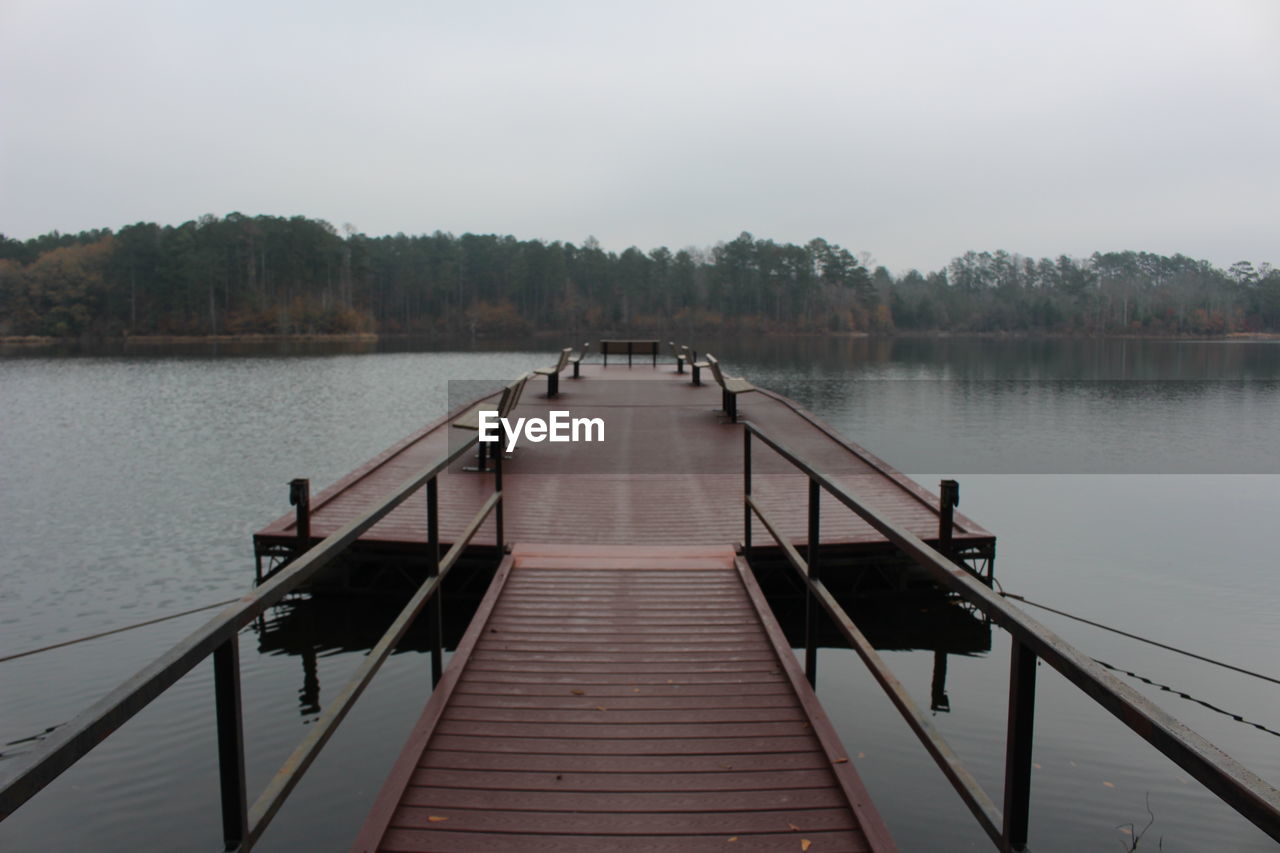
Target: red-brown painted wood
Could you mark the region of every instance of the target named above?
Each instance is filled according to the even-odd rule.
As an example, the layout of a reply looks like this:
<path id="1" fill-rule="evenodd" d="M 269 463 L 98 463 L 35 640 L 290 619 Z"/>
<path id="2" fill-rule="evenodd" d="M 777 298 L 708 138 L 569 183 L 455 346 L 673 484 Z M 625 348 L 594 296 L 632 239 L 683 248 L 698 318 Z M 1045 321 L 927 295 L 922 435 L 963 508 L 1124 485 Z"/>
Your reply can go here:
<path id="1" fill-rule="evenodd" d="M 792 831 L 757 835 L 649 836 L 589 835 L 531 835 L 513 834 L 504 836 L 459 832 L 441 829 L 426 832 L 396 829 L 388 832 L 385 850 L 408 853 L 424 851 L 455 851 L 461 853 L 594 853 L 605 851 L 612 853 L 775 853 L 802 850 L 802 839 L 811 841 L 810 853 L 863 853 L 870 849 L 860 835 L 851 832 L 799 833 Z M 729 844 L 728 838 L 738 839 Z"/>
<path id="2" fill-rule="evenodd" d="M 830 775 L 823 755 L 822 765 L 810 769 L 792 770 L 701 772 L 626 772 L 619 770 L 608 772 L 576 772 L 564 769 L 558 761 L 553 763 L 552 772 L 468 770 L 449 768 L 422 768 L 412 777 L 416 785 L 473 789 L 487 792 L 492 790 L 629 793 L 679 792 L 788 791 L 794 789 L 819 790 L 830 793 Z M 607 759 L 608 766 L 628 766 L 639 759 L 670 766 L 683 756 L 637 757 L 626 761 L 615 758 Z M 790 754 L 739 759 L 737 763 L 748 765 L 770 758 L 787 758 Z M 529 759 L 560 760 L 561 756 L 519 756 L 522 763 Z M 583 761 L 605 761 L 599 758 L 579 757 Z M 504 788 L 494 789 L 494 784 L 501 784 Z"/>
<path id="3" fill-rule="evenodd" d="M 601 417 L 607 426 L 604 443 L 522 443 L 504 466 L 506 540 L 531 544 L 521 568 L 542 566 L 569 580 L 575 571 L 612 567 L 678 576 L 701 566 L 718 545 L 742 540 L 742 428 L 721 416 L 719 389 L 713 385 L 691 386 L 685 377 L 660 367 L 617 370 L 584 364 L 582 379 L 566 379 L 556 400 L 526 393 L 513 416 L 546 418 L 550 409 L 568 410 L 576 417 Z M 938 498 L 787 399 L 764 391 L 742 398 L 739 415 L 784 438 L 789 446 L 872 504 L 887 517 L 928 541 L 937 537 Z M 335 531 L 405 479 L 446 453 L 452 433 L 448 417 L 430 424 L 319 493 L 312 500 L 311 531 L 316 539 Z M 806 539 L 805 477 L 760 445 L 753 460 L 753 494 L 787 538 L 798 545 Z M 463 472 L 461 461 L 439 479 L 441 537 L 452 542 L 492 491 L 492 475 Z M 425 541 L 425 503 L 421 495 L 413 497 L 361 538 L 388 547 L 420 547 Z M 824 494 L 822 542 L 888 547 L 882 535 Z M 672 572 L 643 562 L 624 565 L 613 545 L 675 541 L 685 548 L 692 563 Z M 290 511 L 255 534 L 260 544 L 293 542 L 295 518 Z M 955 514 L 957 543 L 993 541 L 992 535 L 961 514 Z M 535 543 L 554 543 L 558 565 L 550 566 Z M 476 545 L 495 542 L 492 520 L 476 534 Z M 756 523 L 755 542 L 767 543 L 765 530 Z"/>
<path id="4" fill-rule="evenodd" d="M 487 834 L 517 833 L 604 834 L 659 836 L 715 834 L 728 835 L 786 831 L 792 825 L 799 827 L 799 832 L 810 831 L 853 830 L 857 827 L 848 808 L 810 809 L 799 805 L 782 810 L 760 811 L 730 810 L 727 806 L 736 795 L 728 793 L 714 810 L 700 813 L 670 812 L 636 814 L 631 810 L 610 812 L 566 811 L 554 813 L 503 810 L 496 808 L 450 808 L 447 813 L 449 830 L 480 832 Z M 430 829 L 429 818 L 442 810 L 403 805 L 392 815 L 389 829 Z M 581 797 L 585 802 L 593 797 L 585 794 Z"/>
<path id="5" fill-rule="evenodd" d="M 429 784 L 437 769 L 472 770 L 500 770 L 525 773 L 538 781 L 538 787 L 590 778 L 604 779 L 599 784 L 614 786 L 624 784 L 646 784 L 649 776 L 663 775 L 666 780 L 687 779 L 692 789 L 728 789 L 725 779 L 731 776 L 765 772 L 781 776 L 786 772 L 826 771 L 830 761 L 820 750 L 768 754 L 748 753 L 703 756 L 633 756 L 625 759 L 610 756 L 512 755 L 499 753 L 453 751 L 434 748 L 423 754 L 412 784 Z M 818 787 L 819 776 L 805 775 L 801 787 Z M 665 784 L 658 784 L 656 790 L 666 790 Z M 559 773 L 565 774 L 561 780 L 554 777 Z M 753 777 L 757 790 L 759 777 Z"/>
<path id="6" fill-rule="evenodd" d="M 358 838 L 355 850 L 493 851 L 510 850 L 799 850 L 806 839 L 810 850 L 895 850 L 753 580 L 726 545 L 715 551 L 614 546 L 607 556 L 568 548 L 564 560 L 599 561 L 604 568 L 559 571 L 554 546 L 540 545 L 532 556 L 519 544 L 505 561 Z M 641 596 L 628 565 L 679 577 L 688 572 L 711 578 L 715 594 L 692 594 L 679 583 L 649 588 Z M 671 613 L 676 606 L 686 615 L 652 634 L 649 614 Z M 571 574 L 592 587 L 592 595 L 572 595 Z M 725 611 L 736 614 L 730 627 L 706 624 Z M 555 633 L 554 625 L 590 618 L 573 626 L 578 633 Z M 510 615 L 522 609 L 544 616 L 545 623 Z"/>
<path id="7" fill-rule="evenodd" d="M 410 786 L 401 802 L 405 806 L 435 809 L 449 808 L 479 810 L 562 812 L 594 812 L 603 814 L 759 811 L 785 809 L 841 809 L 846 803 L 838 790 L 817 786 L 811 789 L 755 790 L 726 792 L 721 790 L 684 791 L 677 793 L 648 791 L 640 792 L 587 792 L 569 789 L 553 790 L 521 790 L 469 789 L 451 786 Z"/>

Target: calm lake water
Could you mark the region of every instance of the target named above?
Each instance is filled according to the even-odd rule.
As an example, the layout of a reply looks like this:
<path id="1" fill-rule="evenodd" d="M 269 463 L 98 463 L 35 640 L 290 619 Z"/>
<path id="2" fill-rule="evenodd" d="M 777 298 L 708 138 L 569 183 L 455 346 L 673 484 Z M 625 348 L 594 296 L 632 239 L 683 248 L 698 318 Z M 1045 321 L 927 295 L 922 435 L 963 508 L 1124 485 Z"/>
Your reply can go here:
<path id="1" fill-rule="evenodd" d="M 941 476 L 961 480 L 961 510 L 998 535 L 997 577 L 1010 592 L 1238 665 L 1280 677 L 1280 591 L 1273 538 L 1280 493 L 1280 344 L 1227 342 L 767 339 L 706 343 L 733 371 L 800 401 L 848 436 L 935 490 Z M 286 483 L 303 475 L 320 488 L 446 410 L 448 379 L 504 379 L 549 362 L 554 343 L 509 351 L 435 351 L 413 345 L 165 350 L 109 355 L 10 353 L 0 360 L 0 534 L 0 656 L 239 596 L 252 579 L 252 532 L 288 509 Z M 1138 850 L 1274 850 L 1276 845 L 1049 669 L 1039 668 L 1031 831 L 1034 850 L 1124 850 L 1153 818 Z M 121 849 L 214 849 L 220 842 L 211 665 L 204 664 L 0 826 L 0 849 Z M 257 794 L 361 658 L 360 643 L 391 616 L 384 606 L 368 603 L 275 614 L 266 631 L 246 630 L 240 640 L 251 797 Z M 819 694 L 903 850 L 991 849 L 955 795 L 852 652 L 828 648 L 820 654 Z M 267 832 L 263 850 L 346 849 L 428 692 L 427 658 L 412 650 L 393 656 Z M 1032 609 L 1031 614 L 1096 658 L 1134 675 L 1121 677 L 1264 777 L 1280 784 L 1280 688 Z M 0 665 L 0 763 L 31 748 L 30 738 L 66 721 L 209 617 L 199 614 Z M 993 630 L 989 652 L 948 655 L 948 709 L 932 719 L 997 802 L 1001 794 L 1009 641 Z M 931 650 L 882 652 L 921 706 L 929 707 L 935 656 Z"/>

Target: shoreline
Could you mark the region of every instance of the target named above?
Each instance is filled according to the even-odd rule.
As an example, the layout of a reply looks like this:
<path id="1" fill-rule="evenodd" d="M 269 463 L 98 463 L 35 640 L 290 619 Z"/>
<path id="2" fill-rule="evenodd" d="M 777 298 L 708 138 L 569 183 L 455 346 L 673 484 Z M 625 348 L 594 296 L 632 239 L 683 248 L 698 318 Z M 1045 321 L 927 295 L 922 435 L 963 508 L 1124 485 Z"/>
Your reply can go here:
<path id="1" fill-rule="evenodd" d="M 254 334 L 213 335 L 135 335 L 115 337 L 0 336 L 0 345 L 23 346 L 48 346 L 70 344 L 88 344 L 98 346 L 110 344 L 130 345 L 135 344 L 145 345 L 247 343 L 311 342 L 324 343 L 351 342 L 374 342 L 388 337 L 376 333 Z"/>
<path id="2" fill-rule="evenodd" d="M 412 334 L 345 333 L 278 334 L 252 333 L 223 335 L 134 335 L 115 338 L 92 337 L 0 336 L 0 346 L 36 348 L 69 345 L 113 345 L 131 346 L 223 344 L 328 343 L 374 343 L 384 341 L 442 338 L 446 340 L 493 340 L 488 336 Z M 1236 332 L 1217 335 L 1129 334 L 1075 334 L 1069 333 L 910 331 L 896 331 L 886 333 L 864 332 L 815 333 L 811 332 L 766 332 L 765 337 L 894 339 L 898 338 L 927 339 L 1054 340 L 1140 340 L 1226 342 L 1280 342 L 1280 332 Z M 538 331 L 529 333 L 530 338 L 597 337 L 621 334 L 617 332 L 571 332 Z M 715 333 L 700 333 L 714 338 Z"/>

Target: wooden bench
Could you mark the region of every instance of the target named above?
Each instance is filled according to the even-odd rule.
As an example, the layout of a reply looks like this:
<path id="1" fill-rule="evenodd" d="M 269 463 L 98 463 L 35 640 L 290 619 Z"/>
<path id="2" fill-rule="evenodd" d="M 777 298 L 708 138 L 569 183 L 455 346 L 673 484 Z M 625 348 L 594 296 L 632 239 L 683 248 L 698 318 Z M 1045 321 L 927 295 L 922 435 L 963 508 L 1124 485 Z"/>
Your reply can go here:
<path id="1" fill-rule="evenodd" d="M 740 377 L 728 377 L 723 374 L 718 361 L 712 354 L 706 353 L 706 360 L 717 382 L 722 387 L 722 408 L 730 417 L 730 421 L 737 422 L 737 395 L 758 390 L 754 385 Z"/>
<path id="2" fill-rule="evenodd" d="M 701 385 L 700 376 L 701 369 L 707 369 L 711 366 L 706 360 L 698 361 L 696 357 L 696 352 L 691 350 L 686 346 L 682 346 L 681 349 L 686 363 L 690 364 L 692 375 L 692 385 Z"/>
<path id="3" fill-rule="evenodd" d="M 582 350 L 574 353 L 569 357 L 569 362 L 573 367 L 573 378 L 580 378 L 579 369 L 580 364 L 590 345 L 590 342 L 584 342 Z"/>
<path id="4" fill-rule="evenodd" d="M 496 411 L 499 420 L 508 417 L 518 404 L 524 388 L 531 375 L 526 373 L 505 387 L 496 406 L 489 403 L 481 403 L 473 407 L 454 421 L 451 427 L 479 431 L 480 426 L 480 414 L 484 411 Z M 478 463 L 476 467 L 463 467 L 464 471 L 487 471 L 488 447 L 490 442 L 480 441 L 478 451 Z M 499 442 L 503 440 L 500 427 L 499 429 Z M 497 451 L 501 453 L 501 443 Z"/>
<path id="5" fill-rule="evenodd" d="M 684 374 L 684 365 L 686 357 L 685 348 L 677 348 L 675 341 L 669 341 L 669 346 L 677 364 L 677 373 Z"/>
<path id="6" fill-rule="evenodd" d="M 558 380 L 559 374 L 568 364 L 572 351 L 572 347 L 567 347 L 561 350 L 559 358 L 556 364 L 550 367 L 538 368 L 533 371 L 535 374 L 547 376 L 547 397 L 552 398 L 558 396 Z"/>
<path id="7" fill-rule="evenodd" d="M 631 365 L 633 355 L 651 355 L 653 365 L 656 366 L 656 361 L 659 349 L 659 340 L 601 340 L 601 351 L 604 357 L 604 364 L 607 365 L 608 355 L 613 354 L 617 355 L 624 354 L 628 355 L 628 365 Z"/>

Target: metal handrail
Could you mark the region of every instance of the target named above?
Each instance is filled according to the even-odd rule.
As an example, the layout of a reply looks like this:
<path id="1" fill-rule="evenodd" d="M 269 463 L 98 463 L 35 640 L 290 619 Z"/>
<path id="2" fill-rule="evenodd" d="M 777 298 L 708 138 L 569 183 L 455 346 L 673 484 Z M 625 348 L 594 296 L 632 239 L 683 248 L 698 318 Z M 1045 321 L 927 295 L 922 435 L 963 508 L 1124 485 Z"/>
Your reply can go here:
<path id="1" fill-rule="evenodd" d="M 433 685 L 441 669 L 439 591 L 442 580 L 489 514 L 495 511 L 497 546 L 503 548 L 501 453 L 495 455 L 494 493 L 488 498 L 443 559 L 439 555 L 436 477 L 478 443 L 478 436 L 469 438 L 425 469 L 407 479 L 375 505 L 296 558 L 282 570 L 231 605 L 51 735 L 36 750 L 17 758 L 0 773 L 0 821 L 7 817 L 207 657 L 213 655 L 224 837 L 227 849 L 249 849 L 362 690 L 428 600 L 432 600 Z M 245 769 L 239 678 L 238 632 L 334 560 L 362 535 L 425 485 L 427 502 L 428 577 L 356 673 L 322 715 L 316 728 L 303 740 L 249 812 L 245 795 Z"/>
<path id="2" fill-rule="evenodd" d="M 1002 850 L 1024 849 L 1027 837 L 1036 658 L 1043 659 L 1068 680 L 1268 835 L 1280 842 L 1280 791 L 1226 754 L 977 579 L 971 573 L 904 528 L 880 516 L 849 488 L 835 481 L 754 424 L 744 421 L 744 551 L 750 552 L 752 514 L 758 515 L 811 592 L 807 599 L 823 607 L 862 656 L 989 835 Z M 1012 635 L 1009 711 L 1003 816 L 998 811 L 921 714 L 886 667 L 821 582 L 818 561 L 818 490 L 823 490 L 875 528 L 947 590 L 954 592 Z M 751 496 L 751 444 L 753 435 L 809 477 L 810 486 L 808 562 L 782 537 Z"/>

